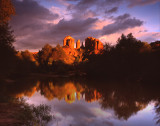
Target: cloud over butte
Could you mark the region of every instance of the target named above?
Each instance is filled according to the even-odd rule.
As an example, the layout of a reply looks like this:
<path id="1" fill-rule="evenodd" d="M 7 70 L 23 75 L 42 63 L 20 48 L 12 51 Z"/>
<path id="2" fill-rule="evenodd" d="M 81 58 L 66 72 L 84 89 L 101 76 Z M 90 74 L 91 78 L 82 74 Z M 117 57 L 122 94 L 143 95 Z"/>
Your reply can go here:
<path id="1" fill-rule="evenodd" d="M 15 0 L 13 3 L 15 7 L 16 11 L 16 16 L 14 16 L 11 22 L 11 26 L 12 25 L 15 32 L 16 38 L 17 39 L 16 46 L 19 50 L 20 49 L 24 47 L 29 48 L 38 46 L 40 47 L 41 45 L 41 41 L 43 44 L 43 41 L 38 40 L 41 38 L 40 33 L 46 29 L 48 29 L 48 26 L 47 21 L 51 21 L 56 19 L 60 16 L 59 15 L 55 13 L 51 13 L 47 8 L 45 8 L 35 1 L 31 0 L 25 0 L 21 1 Z"/>
<path id="2" fill-rule="evenodd" d="M 29 49 L 30 50 L 39 50 L 44 44 L 48 43 L 54 46 L 58 44 L 62 44 L 64 36 L 70 35 L 73 36 L 76 40 L 81 39 L 79 40 L 84 41 L 88 36 L 92 36 L 96 38 L 100 38 L 106 35 L 110 36 L 116 33 L 122 33 L 128 29 L 139 27 L 143 26 L 145 21 L 142 19 L 140 19 L 133 15 L 127 12 L 128 13 L 121 12 L 122 10 L 121 6 L 125 3 L 126 7 L 133 7 L 138 5 L 142 6 L 148 4 L 153 4 L 160 1 L 158 0 L 138 0 L 132 1 L 130 0 L 126 2 L 126 0 L 100 0 L 102 1 L 94 0 L 12 0 L 16 10 L 16 16 L 13 17 L 11 21 L 11 25 L 14 31 L 16 37 L 16 41 L 15 45 L 16 49 L 21 50 Z M 117 38 L 121 36 L 116 36 Z"/>

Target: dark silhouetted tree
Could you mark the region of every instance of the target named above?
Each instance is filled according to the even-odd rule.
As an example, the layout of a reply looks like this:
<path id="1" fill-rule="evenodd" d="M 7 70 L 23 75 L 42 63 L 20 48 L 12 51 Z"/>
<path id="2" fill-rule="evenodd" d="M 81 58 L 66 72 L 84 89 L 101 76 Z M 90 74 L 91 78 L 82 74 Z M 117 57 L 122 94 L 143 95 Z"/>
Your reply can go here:
<path id="1" fill-rule="evenodd" d="M 12 14 L 13 16 L 15 14 L 15 10 L 11 1 L 12 0 L 0 0 L 0 24 L 5 23 L 7 23 L 10 19 Z"/>
<path id="2" fill-rule="evenodd" d="M 6 24 L 1 25 L 3 24 L 0 24 L 0 60 L 1 58 L 0 66 L 1 72 L 5 72 L 3 71 L 9 72 L 7 71 L 12 69 L 11 68 L 13 69 L 14 65 L 15 55 L 15 51 L 13 46 L 13 42 L 15 42 L 14 36 L 10 26 L 9 27 L 8 23 L 4 23 Z"/>
<path id="3" fill-rule="evenodd" d="M 9 73 L 10 70 L 13 69 L 14 65 L 15 55 L 14 57 L 15 52 L 14 50 L 13 43 L 15 40 L 14 41 L 13 30 L 12 32 L 11 28 L 8 23 L 10 19 L 11 15 L 15 14 L 15 11 L 13 6 L 10 0 L 0 0 L 0 60 L 1 58 L 0 67 L 1 71 L 0 72 L 2 73 L 7 72 L 5 73 Z"/>
<path id="4" fill-rule="evenodd" d="M 118 39 L 117 43 L 116 48 L 121 51 L 136 52 L 138 52 L 140 48 L 141 48 L 143 44 L 141 43 L 142 42 L 133 37 L 132 33 L 128 34 L 126 37 L 123 33 L 121 37 L 121 38 Z"/>
<path id="5" fill-rule="evenodd" d="M 34 53 L 32 53 L 27 50 L 26 51 L 18 52 L 16 53 L 17 59 L 16 72 L 23 73 L 25 73 L 34 72 L 38 66 L 39 65 L 37 61 L 35 56 L 32 54 Z"/>

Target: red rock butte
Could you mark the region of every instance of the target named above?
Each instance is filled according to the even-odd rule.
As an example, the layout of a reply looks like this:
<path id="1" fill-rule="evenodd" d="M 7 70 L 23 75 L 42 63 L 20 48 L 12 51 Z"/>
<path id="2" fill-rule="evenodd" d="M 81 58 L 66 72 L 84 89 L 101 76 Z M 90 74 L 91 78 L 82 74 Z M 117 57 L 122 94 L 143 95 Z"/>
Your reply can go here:
<path id="1" fill-rule="evenodd" d="M 70 36 L 66 36 L 63 41 L 63 46 L 69 46 L 70 48 L 74 48 L 74 39 Z"/>
<path id="2" fill-rule="evenodd" d="M 91 51 L 97 54 L 98 52 L 99 54 L 100 50 L 103 50 L 104 48 L 102 41 L 101 43 L 100 40 L 92 37 L 87 37 L 85 40 L 85 50 L 90 51 Z M 74 41 L 75 39 L 70 36 L 66 36 L 63 41 L 63 45 L 64 47 L 68 47 L 74 49 Z M 80 49 L 80 40 L 77 40 L 76 45 L 76 49 Z"/>
<path id="3" fill-rule="evenodd" d="M 92 37 L 87 37 L 85 40 L 85 48 L 86 50 L 98 52 L 99 50 L 103 50 L 104 48 L 102 41 L 101 43 L 100 40 Z"/>

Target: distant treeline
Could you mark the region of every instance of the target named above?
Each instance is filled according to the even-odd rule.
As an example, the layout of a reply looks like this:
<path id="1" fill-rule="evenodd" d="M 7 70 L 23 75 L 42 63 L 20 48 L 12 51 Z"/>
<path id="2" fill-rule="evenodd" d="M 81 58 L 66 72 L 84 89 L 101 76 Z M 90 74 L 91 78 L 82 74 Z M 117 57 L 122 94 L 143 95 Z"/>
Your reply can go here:
<path id="1" fill-rule="evenodd" d="M 134 38 L 132 34 L 129 34 L 126 36 L 122 34 L 122 35 L 118 40 L 116 45 L 115 46 L 111 46 L 108 44 L 105 45 L 105 49 L 103 54 L 101 55 L 92 55 L 88 56 L 88 62 L 84 65 L 86 69 L 87 74 L 91 77 L 97 77 L 111 79 L 127 79 L 140 80 L 156 80 L 159 78 L 160 68 L 160 45 L 159 47 L 160 42 L 160 41 L 159 41 L 149 44 L 145 42 L 142 42 Z"/>
<path id="2" fill-rule="evenodd" d="M 29 52 L 28 50 L 19 52 L 15 50 L 12 44 L 14 42 L 14 38 L 13 33 L 7 22 L 6 24 L 0 25 L 0 56 L 1 60 L 0 65 L 0 73 L 9 75 L 14 74 L 18 74 L 41 73 L 54 73 L 63 75 L 69 72 L 74 72 L 77 76 L 81 73 L 86 73 L 87 77 L 92 78 L 118 79 L 134 79 L 138 80 L 151 79 L 155 79 L 159 78 L 160 65 L 160 43 L 159 41 L 149 44 L 146 42 L 142 42 L 133 37 L 131 33 L 126 36 L 122 34 L 122 36 L 117 40 L 117 44 L 113 46 L 106 44 L 104 46 L 104 50 L 100 54 L 96 54 L 92 53 L 88 50 L 82 49 L 83 54 L 81 58 L 83 60 L 79 60 L 80 57 L 75 57 L 75 61 L 71 64 L 65 64 L 65 60 L 70 58 L 70 54 L 66 54 L 62 46 L 58 45 L 55 47 L 50 46 L 52 45 L 46 44 L 39 52 L 35 53 Z"/>

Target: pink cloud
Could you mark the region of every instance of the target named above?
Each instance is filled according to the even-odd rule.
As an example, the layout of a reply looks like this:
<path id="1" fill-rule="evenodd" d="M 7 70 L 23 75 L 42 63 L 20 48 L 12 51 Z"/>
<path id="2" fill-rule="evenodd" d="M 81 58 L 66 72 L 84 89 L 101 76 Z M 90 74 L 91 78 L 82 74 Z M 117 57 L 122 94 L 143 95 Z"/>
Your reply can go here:
<path id="1" fill-rule="evenodd" d="M 111 35 L 105 35 L 98 38 L 104 43 L 111 43 L 109 44 L 114 45 L 116 44 L 118 39 L 121 35 L 122 33 L 126 35 L 130 33 L 132 33 L 134 37 L 142 41 L 148 42 L 149 43 L 153 41 L 160 40 L 160 33 L 158 32 L 148 32 L 145 27 L 141 26 L 141 27 L 130 28 L 117 33 L 109 34 Z"/>
<path id="2" fill-rule="evenodd" d="M 113 21 L 111 20 L 98 20 L 95 24 L 93 28 L 95 30 L 99 30 L 103 29 L 103 27 L 113 23 Z"/>

